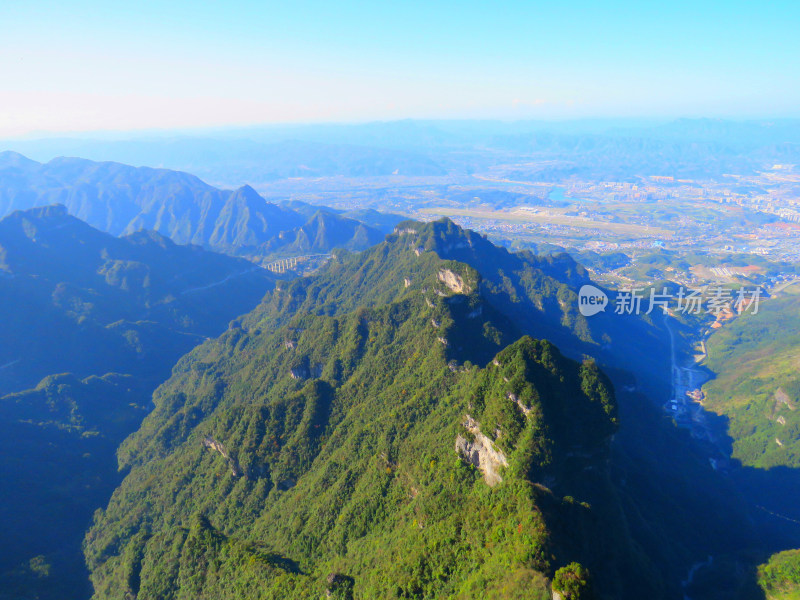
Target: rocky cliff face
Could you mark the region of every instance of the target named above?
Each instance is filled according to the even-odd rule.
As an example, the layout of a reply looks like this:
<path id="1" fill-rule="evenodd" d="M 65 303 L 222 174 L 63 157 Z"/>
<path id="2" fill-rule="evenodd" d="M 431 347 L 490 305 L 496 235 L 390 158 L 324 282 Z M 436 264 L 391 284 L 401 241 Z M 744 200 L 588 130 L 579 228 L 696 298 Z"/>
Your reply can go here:
<path id="1" fill-rule="evenodd" d="M 242 473 L 235 459 L 232 458 L 223 444 L 210 436 L 205 436 L 202 440 L 203 447 L 204 446 L 219 453 L 227 462 L 230 468 L 231 475 L 238 478 Z"/>
<path id="2" fill-rule="evenodd" d="M 506 456 L 494 446 L 491 440 L 480 431 L 479 424 L 467 414 L 463 424 L 468 434 L 469 438 L 459 434 L 456 438 L 455 446 L 456 452 L 468 462 L 480 470 L 488 486 L 494 486 L 503 481 L 501 470 L 509 465 Z"/>
<path id="3" fill-rule="evenodd" d="M 470 286 L 466 285 L 462 277 L 449 269 L 442 269 L 437 273 L 438 280 L 445 284 L 450 291 L 459 294 L 467 294 L 473 291 Z"/>

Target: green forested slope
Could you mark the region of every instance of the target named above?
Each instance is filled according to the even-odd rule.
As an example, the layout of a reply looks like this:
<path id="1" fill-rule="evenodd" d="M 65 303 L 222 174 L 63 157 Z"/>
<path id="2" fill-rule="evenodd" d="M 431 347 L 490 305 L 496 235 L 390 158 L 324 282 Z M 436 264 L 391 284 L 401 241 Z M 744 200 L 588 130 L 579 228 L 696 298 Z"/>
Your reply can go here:
<path id="1" fill-rule="evenodd" d="M 759 583 L 766 596 L 767 600 L 797 600 L 800 596 L 800 550 L 789 550 L 772 555 L 768 562 L 760 566 L 758 570 Z"/>
<path id="2" fill-rule="evenodd" d="M 104 505 L 120 478 L 114 456 L 117 445 L 137 427 L 150 408 L 152 390 L 168 376 L 176 360 L 207 337 L 223 332 L 232 318 L 252 308 L 272 285 L 272 275 L 246 261 L 212 253 L 197 247 L 179 246 L 158 234 L 144 231 L 117 239 L 68 215 L 63 207 L 53 206 L 12 213 L 0 222 L 0 481 L 0 598 L 86 598 L 90 592 L 80 544 L 94 509 Z"/>
<path id="3" fill-rule="evenodd" d="M 661 418 L 657 407 L 636 392 L 624 391 L 618 408 L 609 382 L 592 361 L 572 362 L 550 342 L 533 340 L 525 333 L 564 342 L 574 355 L 593 352 L 617 366 L 643 366 L 637 377 L 656 370 L 632 349 L 653 345 L 659 334 L 646 323 L 628 322 L 627 339 L 613 340 L 624 329 L 601 319 L 590 322 L 576 314 L 573 291 L 586 277 L 574 261 L 508 254 L 475 234 L 443 222 L 404 225 L 384 243 L 357 256 L 339 252 L 320 274 L 283 285 L 217 340 L 207 342 L 184 357 L 154 396 L 155 409 L 120 449 L 120 462 L 131 470 L 88 535 L 86 549 L 97 598 L 317 598 L 325 592 L 356 598 L 413 597 L 546 597 L 556 569 L 580 563 L 561 572 L 558 585 L 567 585 L 588 568 L 595 591 L 607 598 L 676 598 L 681 577 L 700 553 L 742 546 L 747 536 L 736 501 L 690 442 Z M 628 418 L 628 430 L 609 446 L 620 420 Z M 618 381 L 631 383 L 631 376 L 615 370 Z"/>
<path id="4" fill-rule="evenodd" d="M 326 211 L 317 209 L 303 225 L 273 237 L 252 251 L 255 254 L 271 256 L 295 256 L 312 253 L 323 253 L 335 248 L 343 248 L 351 250 L 359 250 L 367 248 L 383 240 L 384 235 L 377 229 L 353 219 Z"/>
<path id="5" fill-rule="evenodd" d="M 588 319 L 579 314 L 576 291 L 589 280 L 586 270 L 567 255 L 535 256 L 528 252 L 512 253 L 493 244 L 475 232 L 462 229 L 447 219 L 424 224 L 411 221 L 401 223 L 385 242 L 356 255 L 339 251 L 333 260 L 318 276 L 296 280 L 284 287 L 283 291 L 268 298 L 271 310 L 280 318 L 300 310 L 328 314 L 361 306 L 381 305 L 413 292 L 438 286 L 447 290 L 439 275 L 447 277 L 446 271 L 454 269 L 469 289 L 478 291 L 522 331 L 535 337 L 553 341 L 565 354 L 578 358 L 584 355 L 596 356 L 601 363 L 638 373 L 640 387 L 658 394 L 669 387 L 669 348 L 663 343 L 667 335 L 648 319 L 628 318 L 602 313 Z"/>
<path id="6" fill-rule="evenodd" d="M 729 417 L 729 434 L 733 439 L 733 456 L 746 465 L 763 468 L 778 466 L 800 467 L 800 305 L 800 288 L 794 286 L 778 297 L 762 301 L 757 314 L 746 313 L 711 336 L 707 343 L 708 353 L 706 364 L 717 376 L 705 385 L 706 405 L 709 409 Z"/>
<path id="7" fill-rule="evenodd" d="M 713 334 L 707 342 L 708 355 L 705 363 L 716 376 L 702 387 L 706 395 L 705 407 L 728 418 L 727 432 L 732 442 L 732 456 L 743 464 L 751 486 L 758 486 L 754 493 L 759 504 L 769 504 L 772 514 L 780 519 L 778 528 L 791 533 L 797 529 L 797 493 L 800 487 L 796 470 L 800 467 L 800 321 L 800 288 L 794 284 L 775 297 L 761 301 L 757 314 L 745 313 Z M 800 598 L 800 550 L 788 550 L 773 555 L 758 570 L 758 582 L 769 600 L 789 600 Z M 787 543 L 798 544 L 794 535 L 777 548 L 785 548 Z M 772 473 L 770 485 L 760 484 L 760 478 L 769 478 Z"/>
<path id="8" fill-rule="evenodd" d="M 608 494 L 604 465 L 608 437 L 615 429 L 615 403 L 607 381 L 591 363 L 581 366 L 562 357 L 552 345 L 523 338 L 505 349 L 484 370 L 467 363 L 447 368 L 454 356 L 471 354 L 446 345 L 448 324 L 472 343 L 464 348 L 497 347 L 486 335 L 492 323 L 464 316 L 459 296 L 436 299 L 432 308 L 419 295 L 378 309 L 362 309 L 342 317 L 306 316 L 292 321 L 271 335 L 233 331 L 182 360 L 179 375 L 157 391 L 158 410 L 125 446 L 125 458 L 136 465 L 89 536 L 88 554 L 99 599 L 134 591 L 138 598 L 233 597 L 238 586 L 252 585 L 252 597 L 318 597 L 331 571 L 354 579 L 357 597 L 470 597 L 485 591 L 489 597 L 526 597 L 546 594 L 545 578 L 562 562 L 577 558 L 603 564 L 601 555 L 566 548 L 581 539 L 588 549 L 596 543 L 591 534 L 592 508 L 560 499 L 569 492 L 581 498 Z M 253 583 L 263 566 L 256 558 L 234 558 L 206 544 L 201 552 L 212 555 L 207 569 L 182 561 L 199 514 L 209 532 L 284 559 L 285 573 Z M 455 452 L 456 437 L 473 435 L 462 425 L 469 414 L 509 459 L 503 482 L 493 488 Z M 562 540 L 550 540 L 548 520 L 577 526 Z M 614 546 L 618 559 L 635 560 L 629 546 Z"/>

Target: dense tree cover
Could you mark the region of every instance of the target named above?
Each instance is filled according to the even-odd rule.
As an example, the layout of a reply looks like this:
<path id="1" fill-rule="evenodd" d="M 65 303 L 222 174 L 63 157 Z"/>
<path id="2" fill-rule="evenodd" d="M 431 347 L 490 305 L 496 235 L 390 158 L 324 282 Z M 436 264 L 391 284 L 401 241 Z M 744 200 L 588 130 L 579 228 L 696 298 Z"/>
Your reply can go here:
<path id="1" fill-rule="evenodd" d="M 602 313 L 588 319 L 579 314 L 577 292 L 582 284 L 590 282 L 586 270 L 567 255 L 535 256 L 528 252 L 512 253 L 472 231 L 462 229 L 447 219 L 425 224 L 409 221 L 399 224 L 386 241 L 358 254 L 337 252 L 333 261 L 316 277 L 295 280 L 270 298 L 270 319 L 274 312 L 285 315 L 311 310 L 320 313 L 341 310 L 353 310 L 360 305 L 380 305 L 422 290 L 443 287 L 437 276 L 438 270 L 451 269 L 460 275 L 471 289 L 476 289 L 520 331 L 541 339 L 549 339 L 567 355 L 577 358 L 587 355 L 595 356 L 600 364 L 633 371 L 639 374 L 641 388 L 656 396 L 669 387 L 669 352 L 664 343 L 667 334 L 660 330 L 661 322 Z"/>
<path id="2" fill-rule="evenodd" d="M 800 597 L 800 550 L 791 550 L 779 553 L 770 557 L 769 561 L 758 568 L 758 582 L 769 600 L 795 600 Z"/>
<path id="3" fill-rule="evenodd" d="M 577 313 L 575 290 L 588 279 L 580 265 L 563 255 L 544 258 L 510 253 L 445 220 L 426 225 L 408 222 L 385 241 L 360 255 L 339 251 L 318 275 L 279 285 L 255 311 L 230 323 L 228 332 L 188 353 L 154 396 L 155 409 L 118 452 L 123 469 L 131 469 L 105 512 L 98 512 L 85 546 L 98 597 L 548 597 L 551 577 L 561 565 L 578 562 L 590 569 L 601 593 L 607 597 L 674 597 L 678 580 L 699 553 L 740 546 L 745 535 L 727 524 L 743 521 L 702 455 L 660 418 L 657 408 L 635 391 L 635 379 L 618 369 L 628 367 L 657 390 L 666 364 L 659 354 L 659 331 L 645 320 L 616 321 L 600 314 L 588 321 Z M 264 273 L 246 264 L 191 248 L 180 248 L 158 235 L 141 233 L 118 240 L 84 227 L 57 208 L 18 213 L 1 222 L 13 243 L 2 244 L 0 284 L 24 284 L 36 292 L 14 309 L 31 308 L 30 322 L 45 323 L 53 334 L 78 324 L 40 385 L 2 398 L 3 469 L 23 485 L 2 490 L 11 501 L 0 511 L 20 532 L 30 530 L 29 544 L 6 545 L 20 554 L 1 566 L 2 593 L 9 597 L 80 598 L 82 574 L 75 562 L 76 534 L 92 508 L 117 484 L 110 452 L 149 408 L 148 393 L 184 350 L 181 340 L 216 334 L 262 284 Z M 466 419 L 479 423 L 480 431 L 510 464 L 501 470 L 503 482 L 493 488 L 455 448 L 457 438 L 475 439 Z M 137 351 L 117 353 L 99 332 Z M 50 309 L 36 312 L 36 298 L 60 300 Z M 619 405 L 599 364 L 617 384 Z M 24 362 L 7 366 L 17 378 Z M 56 314 L 60 321 L 32 318 Z"/>
<path id="4" fill-rule="evenodd" d="M 557 570 L 554 576 L 552 585 L 553 591 L 559 593 L 564 600 L 588 600 L 593 597 L 590 582 L 590 576 L 588 570 L 583 567 L 580 563 L 573 562 Z"/>
<path id="5" fill-rule="evenodd" d="M 717 376 L 703 387 L 707 396 L 706 405 L 709 409 L 727 416 L 730 420 L 728 432 L 733 439 L 733 456 L 746 465 L 763 468 L 778 466 L 800 467 L 800 402 L 800 379 L 797 368 L 797 361 L 800 354 L 800 312 L 797 305 L 798 291 L 795 287 L 787 290 L 783 296 L 761 301 L 758 314 L 746 313 L 711 336 L 707 343 L 708 357 L 705 363 Z"/>
<path id="6" fill-rule="evenodd" d="M 635 392 L 622 390 L 625 403 L 617 407 L 609 380 L 592 360 L 570 361 L 551 343 L 523 335 L 546 331 L 572 346 L 636 366 L 644 359 L 611 352 L 648 344 L 657 335 L 644 324 L 630 323 L 627 341 L 602 351 L 605 321 L 589 323 L 575 312 L 573 287 L 586 279 L 580 267 L 565 256 L 546 259 L 506 253 L 475 234 L 445 222 L 403 224 L 385 242 L 357 256 L 341 251 L 319 274 L 282 285 L 220 338 L 202 345 L 183 358 L 154 396 L 155 409 L 119 450 L 120 462 L 131 470 L 87 536 L 86 550 L 98 599 L 136 593 L 138 598 L 178 598 L 185 584 L 200 598 L 220 594 L 217 574 L 225 571 L 229 586 L 261 581 L 247 592 L 254 597 L 316 597 L 324 592 L 353 597 L 549 597 L 550 579 L 560 567 L 576 561 L 590 569 L 602 597 L 658 598 L 678 595 L 678 580 L 700 552 L 741 544 L 746 535 L 728 524 L 742 521 L 729 492 L 690 443 L 660 417 L 657 407 Z M 508 462 L 494 488 L 455 448 L 457 437 L 475 441 L 467 416 Z M 226 544 L 261 549 L 287 567 L 258 578 L 256 563 L 230 558 Z M 210 534 L 202 552 L 205 569 L 181 561 L 193 521 L 202 517 Z M 625 417 L 636 422 L 614 447 L 608 441 Z M 630 383 L 630 376 L 612 371 L 619 381 Z"/>
<path id="7" fill-rule="evenodd" d="M 799 289 L 792 285 L 779 296 L 761 301 L 757 314 L 745 313 L 713 334 L 707 342 L 708 355 L 705 364 L 715 373 L 715 378 L 704 385 L 706 407 L 728 418 L 728 433 L 732 442 L 732 456 L 749 468 L 743 474 L 748 485 L 755 487 L 763 502 L 784 514 L 796 516 L 798 483 L 796 470 L 800 465 L 800 382 L 796 365 L 800 354 L 800 317 L 797 304 Z M 770 599 L 800 599 L 800 550 L 789 550 L 772 555 L 768 562 L 758 568 L 758 583 Z M 775 475 L 768 486 L 760 479 L 761 473 Z M 791 538 L 782 542 L 781 548 L 792 542 Z M 777 528 L 785 529 L 785 521 Z"/>
<path id="8" fill-rule="evenodd" d="M 36 388 L 0 397 L 0 479 L 5 483 L 0 488 L 0 523 L 2 527 L 2 550 L 0 554 L 0 598 L 86 598 L 90 592 L 86 570 L 83 564 L 80 543 L 94 509 L 105 504 L 114 486 L 119 482 L 114 455 L 118 442 L 137 427 L 149 408 L 145 403 L 152 388 L 129 375 L 110 374 L 79 380 L 71 374 L 47 376 Z"/>
<path id="9" fill-rule="evenodd" d="M 184 358 L 172 380 L 157 390 L 156 407 L 140 431 L 124 444 L 121 456 L 134 467 L 90 532 L 87 548 L 98 599 L 122 593 L 127 572 L 139 565 L 137 598 L 181 598 L 186 585 L 196 586 L 197 598 L 210 593 L 204 581 L 208 573 L 186 574 L 164 555 L 169 547 L 184 551 L 181 530 L 199 513 L 224 535 L 265 548 L 298 563 L 294 597 L 316 597 L 331 571 L 354 578 L 356 597 L 472 597 L 485 591 L 487 597 L 547 597 L 546 579 L 560 550 L 549 540 L 548 519 L 559 520 L 569 529 L 568 512 L 593 509 L 559 501 L 552 491 L 561 472 L 600 468 L 608 454 L 607 438 L 615 429 L 613 395 L 607 381 L 592 364 L 582 366 L 564 358 L 552 345 L 524 337 L 501 352 L 485 370 L 461 361 L 454 365 L 440 324 L 450 320 L 466 342 L 461 355 L 486 344 L 486 320 L 458 315 L 463 296 L 417 295 L 389 305 L 333 317 L 308 315 L 295 318 L 273 333 L 235 330 Z M 455 440 L 471 410 L 515 466 L 495 490 L 453 450 Z M 279 597 L 286 578 L 276 583 L 267 578 L 252 598 Z M 150 562 L 132 563 L 130 546 L 141 539 Z M 173 583 L 155 594 L 148 585 L 165 578 Z M 530 410 L 527 414 L 507 397 L 515 392 Z M 580 540 L 591 530 L 582 524 L 570 534 Z M 489 415 L 502 401 L 506 403 L 503 417 Z M 540 455 L 530 443 L 539 436 L 545 444 Z M 586 492 L 566 478 L 562 485 Z M 227 564 L 232 580 L 241 575 Z M 540 472 L 533 465 L 547 463 Z"/>
<path id="10" fill-rule="evenodd" d="M 197 247 L 180 247 L 159 235 L 144 231 L 117 239 L 67 215 L 63 207 L 54 206 L 14 213 L 0 221 L 0 426 L 0 566 L 0 598 L 86 598 L 90 592 L 80 545 L 94 509 L 104 505 L 120 479 L 114 454 L 119 443 L 137 427 L 150 408 L 153 389 L 170 374 L 176 359 L 207 337 L 220 334 L 233 318 L 253 307 L 272 285 L 271 275 L 244 260 L 214 254 Z"/>

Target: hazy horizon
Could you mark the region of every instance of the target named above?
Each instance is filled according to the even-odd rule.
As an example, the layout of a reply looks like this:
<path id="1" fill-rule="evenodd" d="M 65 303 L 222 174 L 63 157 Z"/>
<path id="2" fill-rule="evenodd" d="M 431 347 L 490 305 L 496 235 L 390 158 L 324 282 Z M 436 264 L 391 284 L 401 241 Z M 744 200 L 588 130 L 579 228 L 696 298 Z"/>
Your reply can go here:
<path id="1" fill-rule="evenodd" d="M 563 133 L 587 134 L 643 130 L 685 123 L 700 124 L 720 124 L 769 126 L 773 124 L 800 124 L 800 116 L 756 116 L 728 117 L 717 115 L 693 116 L 659 117 L 653 116 L 631 117 L 613 117 L 591 116 L 576 118 L 505 119 L 501 118 L 416 118 L 410 117 L 393 119 L 266 122 L 188 127 L 151 127 L 120 129 L 35 130 L 23 133 L 3 135 L 0 130 L 0 142 L 87 141 L 153 141 L 169 139 L 193 138 L 220 139 L 244 137 L 255 134 L 274 134 L 278 136 L 306 131 L 338 131 L 411 125 L 457 129 L 462 128 L 470 129 L 481 128 L 485 131 L 496 130 L 511 132 L 515 126 L 521 134 L 544 131 Z"/>
<path id="2" fill-rule="evenodd" d="M 266 124 L 392 121 L 399 119 L 564 119 L 628 117 L 669 119 L 681 117 L 772 118 L 800 116 L 800 84 L 795 74 L 800 45 L 795 31 L 800 9 L 790 2 L 755 5 L 677 2 L 666 6 L 647 6 L 621 1 L 601 5 L 575 0 L 570 6 L 513 2 L 491 7 L 478 2 L 365 6 L 350 1 L 331 5 L 314 1 L 286 5 L 235 0 L 224 5 L 142 2 L 134 9 L 91 0 L 82 0 L 67 7 L 47 0 L 0 7 L 0 78 L 0 138 L 44 133 L 232 127 Z"/>

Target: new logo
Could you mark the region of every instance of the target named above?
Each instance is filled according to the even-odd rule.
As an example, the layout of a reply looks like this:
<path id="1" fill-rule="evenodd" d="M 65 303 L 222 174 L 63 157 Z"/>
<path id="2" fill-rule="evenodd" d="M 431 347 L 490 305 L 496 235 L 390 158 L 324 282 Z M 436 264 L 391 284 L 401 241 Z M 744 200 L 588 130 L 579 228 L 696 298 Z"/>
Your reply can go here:
<path id="1" fill-rule="evenodd" d="M 592 285 L 587 284 L 581 287 L 578 294 L 579 310 L 582 315 L 587 317 L 592 316 L 600 312 L 605 310 L 609 302 L 608 296 L 600 289 Z"/>

